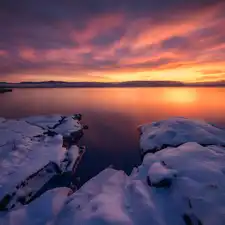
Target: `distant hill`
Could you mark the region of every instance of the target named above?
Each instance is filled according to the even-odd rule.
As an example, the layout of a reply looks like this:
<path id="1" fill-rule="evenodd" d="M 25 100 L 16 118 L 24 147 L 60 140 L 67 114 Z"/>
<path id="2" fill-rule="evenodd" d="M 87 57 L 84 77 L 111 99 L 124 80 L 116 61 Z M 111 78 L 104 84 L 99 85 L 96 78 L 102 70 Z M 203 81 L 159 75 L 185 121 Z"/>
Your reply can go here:
<path id="1" fill-rule="evenodd" d="M 0 88 L 50 88 L 69 87 L 82 88 L 103 87 L 225 87 L 225 81 L 213 82 L 190 83 L 185 83 L 174 81 L 138 81 L 116 82 L 112 83 L 100 82 L 75 82 L 53 81 L 41 81 L 39 82 L 26 82 L 14 83 L 0 82 Z"/>
<path id="2" fill-rule="evenodd" d="M 189 86 L 194 86 L 198 87 L 198 86 L 202 87 L 200 86 L 205 87 L 225 87 L 225 81 L 224 80 L 220 81 L 208 82 L 203 82 L 193 83 L 185 84 Z"/>

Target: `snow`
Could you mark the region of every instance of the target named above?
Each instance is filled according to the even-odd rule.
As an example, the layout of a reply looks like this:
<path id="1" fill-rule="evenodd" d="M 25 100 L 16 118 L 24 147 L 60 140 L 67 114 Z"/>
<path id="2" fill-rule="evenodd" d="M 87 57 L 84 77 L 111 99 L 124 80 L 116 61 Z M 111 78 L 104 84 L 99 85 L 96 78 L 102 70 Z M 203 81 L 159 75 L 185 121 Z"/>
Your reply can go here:
<path id="1" fill-rule="evenodd" d="M 176 148 L 168 148 L 153 154 L 147 154 L 143 163 L 130 178 L 121 171 L 117 171 L 109 168 L 87 182 L 83 187 L 68 198 L 64 207 L 55 220 L 56 225 L 72 224 L 81 225 L 111 224 L 134 225 L 160 225 L 189 224 L 184 221 L 190 221 L 194 224 L 215 225 L 222 225 L 225 221 L 225 167 L 224 163 L 225 157 L 225 149 L 221 147 L 215 146 L 204 147 L 196 143 L 188 142 Z M 149 176 L 152 180 L 151 181 L 156 183 L 164 179 L 171 179 L 171 185 L 159 186 L 149 185 L 147 181 Z"/>
<path id="2" fill-rule="evenodd" d="M 72 146 L 66 151 L 63 161 L 61 161 L 60 167 L 62 171 L 72 171 L 74 165 L 76 161 L 80 154 L 79 155 L 80 149 L 78 146 L 74 145 L 75 146 Z"/>
<path id="3" fill-rule="evenodd" d="M 148 173 L 148 177 L 150 180 L 152 184 L 156 184 L 164 180 L 170 180 L 176 176 L 176 170 L 169 169 L 162 165 L 162 163 L 158 162 L 156 162 L 149 168 Z"/>
<path id="4" fill-rule="evenodd" d="M 51 115 L 47 116 L 37 116 L 25 118 L 23 119 L 28 123 L 37 126 L 43 128 L 41 129 L 49 130 L 53 131 L 63 136 L 67 136 L 74 132 L 76 132 L 83 129 L 81 128 L 83 128 L 78 119 L 74 119 L 74 116 L 68 116 L 54 115 Z"/>
<path id="5" fill-rule="evenodd" d="M 79 155 L 79 147 L 75 145 L 70 147 L 68 151 L 63 147 L 63 139 L 73 133 L 81 131 L 83 128 L 79 121 L 71 116 L 66 117 L 57 115 L 51 116 L 42 116 L 25 118 L 17 120 L 7 120 L 3 118 L 0 119 L 0 200 L 7 194 L 11 193 L 11 199 L 8 208 L 19 206 L 18 199 L 24 197 L 28 200 L 47 182 L 55 175 L 60 172 L 64 172 L 60 168 L 63 161 L 68 161 L 69 165 L 66 169 L 66 171 L 70 171 Z M 54 131 L 54 135 L 49 136 L 46 132 L 49 131 Z"/>
<path id="6" fill-rule="evenodd" d="M 106 169 L 91 179 L 86 183 L 77 191 L 68 197 L 68 190 L 62 190 L 62 194 L 59 195 L 55 204 L 52 197 L 53 193 L 60 191 L 61 193 L 61 189 L 57 189 L 47 192 L 39 198 L 30 203 L 30 204 L 0 215 L 0 224 L 12 225 L 17 224 L 30 224 L 35 225 L 39 224 L 50 225 L 141 225 L 185 225 L 189 224 L 194 225 L 225 225 L 225 147 L 222 146 L 224 142 L 223 137 L 224 131 L 200 121 L 194 121 L 178 118 L 162 121 L 153 125 L 146 125 L 142 126 L 142 135 L 140 139 L 141 146 L 144 139 L 142 136 L 147 137 L 151 132 L 166 138 L 158 140 L 156 137 L 150 137 L 153 141 L 151 145 L 147 139 L 146 150 L 156 148 L 161 150 L 145 154 L 141 165 L 133 170 L 130 176 L 126 175 L 123 171 L 118 171 L 111 168 Z M 79 149 L 71 148 L 68 152 L 67 157 L 72 156 L 76 157 Z M 178 137 L 173 136 L 171 142 L 169 141 L 167 129 L 175 131 Z M 164 145 L 171 146 L 162 148 Z M 202 135 L 194 137 L 193 134 L 198 135 Z M 180 137 L 180 142 L 176 140 Z M 208 137 L 202 137 L 203 134 Z M 57 209 L 53 208 L 58 205 Z"/>
<path id="7" fill-rule="evenodd" d="M 188 142 L 196 142 L 203 145 L 220 145 L 225 146 L 225 131 L 218 128 L 203 121 L 196 120 L 192 120 L 178 117 L 179 118 L 173 118 L 166 120 L 164 120 L 150 124 L 146 124 L 139 127 L 141 133 L 140 144 L 141 150 L 142 148 L 143 153 L 152 151 L 153 152 L 161 149 L 165 146 L 173 146 L 175 147 Z"/>
<path id="8" fill-rule="evenodd" d="M 0 123 L 0 147 L 6 144 L 11 143 L 14 141 L 18 140 L 19 141 L 24 138 L 33 137 L 42 133 L 42 129 L 38 127 L 29 125 L 29 124 L 24 121 L 20 120 L 3 120 L 3 118 L 1 118 Z"/>
<path id="9" fill-rule="evenodd" d="M 59 165 L 61 160 L 64 158 L 65 150 L 62 146 L 62 136 L 58 135 L 53 137 L 48 137 L 44 136 L 41 138 L 34 138 L 32 141 L 28 138 L 24 138 L 20 140 L 15 141 L 13 145 L 9 144 L 1 148 L 1 153 L 5 157 L 1 159 L 0 168 L 0 186 L 1 184 L 0 192 L 0 196 L 4 195 L 9 190 L 25 179 L 30 175 L 36 172 L 42 168 L 50 162 L 54 162 Z"/>
<path id="10" fill-rule="evenodd" d="M 33 116 L 25 118 L 24 119 L 27 123 L 32 124 L 36 126 L 40 127 L 44 129 L 48 129 L 54 127 L 56 123 L 57 124 L 62 118 L 62 116 L 60 115 L 48 115 L 44 116 Z"/>
<path id="11" fill-rule="evenodd" d="M 75 119 L 72 117 L 67 117 L 60 126 L 58 126 L 54 129 L 50 129 L 53 130 L 57 133 L 62 135 L 63 136 L 69 136 L 71 133 L 76 132 L 80 130 L 82 130 L 82 126 L 79 121 Z"/>
<path id="12" fill-rule="evenodd" d="M 69 188 L 58 188 L 51 190 L 42 195 L 41 197 L 32 202 L 28 205 L 16 210 L 14 210 L 2 217 L 2 219 L 0 216 L 0 224 L 9 225 L 44 225 L 51 224 L 52 219 L 54 219 L 54 216 L 58 214 L 62 208 L 67 198 L 68 194 L 70 190 Z"/>
<path id="13" fill-rule="evenodd" d="M 91 224 L 130 224 L 131 220 L 127 214 L 123 205 L 123 194 L 124 196 L 123 188 L 126 184 L 127 176 L 124 172 L 120 171 L 116 171 L 112 169 L 106 169 L 98 175 L 92 179 L 87 182 L 81 189 L 69 197 L 63 209 L 58 216 L 55 224 L 84 224 L 82 225 Z"/>

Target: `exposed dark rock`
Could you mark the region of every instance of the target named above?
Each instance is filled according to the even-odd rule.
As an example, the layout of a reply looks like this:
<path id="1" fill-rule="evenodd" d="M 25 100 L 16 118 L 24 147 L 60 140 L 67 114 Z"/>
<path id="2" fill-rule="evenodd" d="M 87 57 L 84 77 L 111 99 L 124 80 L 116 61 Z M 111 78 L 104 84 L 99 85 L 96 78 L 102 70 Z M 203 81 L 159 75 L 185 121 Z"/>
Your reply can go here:
<path id="1" fill-rule="evenodd" d="M 185 214 L 187 213 L 183 214 L 183 216 L 182 216 L 184 221 L 186 225 L 203 225 L 201 221 L 193 214 Z"/>
<path id="2" fill-rule="evenodd" d="M 80 130 L 72 133 L 68 136 L 63 137 L 63 147 L 66 147 L 67 149 L 71 146 L 77 144 L 78 141 L 80 140 L 84 133 L 83 134 L 83 130 Z"/>
<path id="3" fill-rule="evenodd" d="M 2 211 L 6 209 L 6 207 L 10 201 L 12 197 L 11 195 L 7 194 L 7 196 L 6 194 L 0 202 L 0 210 Z"/>
<path id="4" fill-rule="evenodd" d="M 56 132 L 51 130 L 48 130 L 43 133 L 43 134 L 48 136 L 53 137 L 58 134 Z"/>
<path id="5" fill-rule="evenodd" d="M 88 125 L 84 125 L 83 128 L 84 129 L 89 129 Z"/>
<path id="6" fill-rule="evenodd" d="M 80 121 L 82 119 L 82 115 L 80 114 L 74 114 L 73 117 L 73 119 L 76 119 Z"/>
<path id="7" fill-rule="evenodd" d="M 12 92 L 12 89 L 8 88 L 0 88 L 0 93 Z"/>
<path id="8" fill-rule="evenodd" d="M 189 199 L 188 198 L 188 203 L 190 210 L 192 207 L 191 200 Z"/>
<path id="9" fill-rule="evenodd" d="M 158 188 L 169 188 L 171 186 L 172 182 L 172 180 L 167 178 L 165 179 L 164 179 L 156 183 L 152 183 L 152 186 Z"/>

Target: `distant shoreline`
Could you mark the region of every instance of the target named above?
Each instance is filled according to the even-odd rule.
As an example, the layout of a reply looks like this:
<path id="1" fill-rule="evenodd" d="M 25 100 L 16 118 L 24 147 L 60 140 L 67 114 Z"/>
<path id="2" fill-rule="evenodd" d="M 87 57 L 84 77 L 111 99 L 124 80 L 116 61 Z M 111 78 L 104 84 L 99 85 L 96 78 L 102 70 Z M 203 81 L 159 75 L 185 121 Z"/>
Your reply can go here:
<path id="1" fill-rule="evenodd" d="M 0 82 L 0 88 L 131 88 L 152 87 L 225 87 L 225 81 L 215 82 L 190 83 L 185 83 L 173 81 L 137 81 L 121 82 L 115 83 L 93 82 L 73 82 L 50 81 L 46 82 L 28 82 L 14 83 Z"/>
<path id="2" fill-rule="evenodd" d="M 68 87 L 58 86 L 56 87 L 9 87 L 12 89 L 56 89 L 60 88 L 61 89 L 65 88 L 82 89 L 92 89 L 97 88 L 101 89 L 110 88 L 110 89 L 117 88 L 122 88 L 120 89 L 127 88 L 225 88 L 225 86 L 132 86 L 128 87 L 123 86 L 113 87 L 81 87 Z"/>

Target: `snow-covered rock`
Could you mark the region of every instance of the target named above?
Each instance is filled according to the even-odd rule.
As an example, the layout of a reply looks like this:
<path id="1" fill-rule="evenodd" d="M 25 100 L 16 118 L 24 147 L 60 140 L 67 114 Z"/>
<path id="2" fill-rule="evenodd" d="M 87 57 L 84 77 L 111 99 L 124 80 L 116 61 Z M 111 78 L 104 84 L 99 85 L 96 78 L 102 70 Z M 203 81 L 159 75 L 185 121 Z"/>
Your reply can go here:
<path id="1" fill-rule="evenodd" d="M 80 154 L 79 147 L 70 143 L 68 153 L 64 145 L 64 139 L 70 137 L 73 139 L 73 135 L 78 132 L 82 132 L 83 127 L 75 116 L 67 116 L 69 117 L 54 115 L 56 116 L 41 116 L 25 118 L 18 120 L 7 120 L 1 117 L 0 124 L 0 206 L 2 202 L 1 199 L 8 204 L 7 209 L 12 208 L 18 205 L 18 199 L 22 199 L 21 202 L 26 202 L 33 197 L 38 190 L 55 175 L 62 172 L 66 169 L 68 171 L 72 170 L 73 166 Z M 60 168 L 63 162 L 68 162 L 66 168 Z"/>
<path id="2" fill-rule="evenodd" d="M 22 119 L 29 124 L 39 127 L 43 129 L 50 129 L 57 125 L 64 117 L 60 115 L 45 115 L 41 116 L 32 116 L 24 118 Z"/>
<path id="3" fill-rule="evenodd" d="M 134 169 L 130 176 L 126 175 L 123 171 L 119 171 L 109 168 L 106 169 L 90 180 L 77 191 L 70 196 L 60 195 L 60 205 L 54 214 L 52 208 L 52 198 L 46 197 L 52 193 L 47 193 L 28 205 L 5 214 L 0 215 L 1 219 L 0 222 L 5 225 L 26 224 L 64 225 L 68 224 L 75 225 L 173 225 L 225 225 L 225 149 L 223 146 L 223 131 L 217 128 L 210 139 L 205 138 L 201 135 L 193 141 L 192 133 L 186 135 L 188 141 L 184 143 L 179 143 L 177 147 L 166 147 L 154 153 L 146 153 L 142 163 L 138 168 Z M 205 134 L 209 135 L 209 130 L 214 130 L 210 124 L 208 129 L 204 129 L 200 126 L 194 130 L 194 123 L 205 125 L 202 127 L 208 127 L 206 123 L 184 119 L 184 123 L 188 127 L 193 127 L 192 131 L 196 134 Z M 181 128 L 177 125 L 177 119 L 170 120 L 170 127 L 173 126 L 171 121 L 176 121 L 176 127 L 182 132 L 186 132 L 180 118 Z M 164 138 L 166 143 L 163 143 L 163 138 L 157 148 L 166 145 L 173 145 L 173 142 L 168 144 L 168 139 Z M 167 131 L 163 125 L 162 132 L 158 131 L 162 138 L 167 136 Z M 47 208 L 43 211 L 36 207 L 40 206 L 39 201 L 43 204 L 44 201 Z M 147 135 L 151 132 L 149 128 L 141 131 L 143 136 Z M 214 140 L 215 142 L 208 142 L 208 140 Z M 40 217 L 40 220 L 34 219 Z M 18 223 L 14 222 L 18 219 Z"/>
<path id="4" fill-rule="evenodd" d="M 62 171 L 72 171 L 76 161 L 78 158 L 80 154 L 80 148 L 78 146 L 74 145 L 75 146 L 71 146 L 66 152 L 64 158 L 60 163 L 60 167 Z"/>
<path id="5" fill-rule="evenodd" d="M 59 165 L 61 160 L 63 160 L 65 155 L 66 149 L 62 147 L 62 136 L 58 135 L 53 137 L 48 137 L 44 136 L 40 138 L 33 138 L 32 140 L 29 138 L 25 138 L 17 141 L 12 144 L 10 143 L 1 148 L 1 153 L 5 155 L 1 160 L 0 165 L 0 195 L 1 197 L 7 193 L 11 189 L 16 187 L 16 185 L 25 180 L 29 176 L 33 174 L 45 166 L 50 162 L 53 162 Z"/>
<path id="6" fill-rule="evenodd" d="M 80 118 L 76 115 L 81 115 L 79 114 L 72 116 L 63 116 L 59 115 L 39 116 L 34 116 L 26 118 L 23 120 L 32 125 L 34 125 L 41 128 L 45 130 L 49 130 L 63 136 L 67 136 L 74 132 L 81 131 L 83 127 L 82 126 L 77 118 Z"/>
<path id="7" fill-rule="evenodd" d="M 176 147 L 182 144 L 189 142 L 196 142 L 203 145 L 216 145 L 221 146 L 219 145 L 225 146 L 225 131 L 218 128 L 205 122 L 205 121 L 194 120 L 178 117 L 151 123 L 152 124 L 146 124 L 139 127 L 141 133 L 140 142 L 140 146 L 143 153 L 148 152 L 154 152 L 169 146 Z"/>
<path id="8" fill-rule="evenodd" d="M 168 148 L 153 154 L 150 153 L 146 155 L 143 163 L 134 174 L 130 177 L 122 172 L 111 169 L 106 169 L 97 176 L 89 181 L 79 190 L 70 197 L 57 217 L 54 224 L 59 225 L 69 224 L 84 225 L 92 225 L 99 224 L 110 225 L 114 224 L 131 225 L 175 225 L 197 224 L 212 225 L 223 225 L 225 221 L 225 167 L 224 163 L 225 159 L 225 149 L 217 146 L 212 146 L 204 147 L 196 143 L 187 143 L 175 148 Z M 170 185 L 149 185 L 148 180 L 149 176 L 153 184 L 157 184 L 163 180 L 170 180 Z"/>

